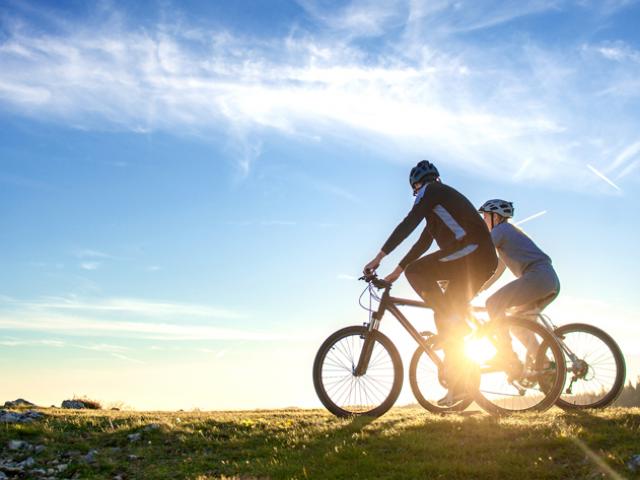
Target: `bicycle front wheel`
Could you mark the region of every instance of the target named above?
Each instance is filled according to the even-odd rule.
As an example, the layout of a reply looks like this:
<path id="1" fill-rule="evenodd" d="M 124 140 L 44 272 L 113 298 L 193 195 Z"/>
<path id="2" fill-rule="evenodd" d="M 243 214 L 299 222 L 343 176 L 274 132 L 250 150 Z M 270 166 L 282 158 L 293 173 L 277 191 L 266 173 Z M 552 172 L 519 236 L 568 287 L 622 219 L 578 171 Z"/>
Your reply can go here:
<path id="1" fill-rule="evenodd" d="M 447 387 L 441 380 L 438 366 L 430 356 L 419 346 L 414 353 L 411 360 L 409 371 L 409 379 L 412 391 L 419 404 L 424 408 L 433 413 L 441 413 L 460 412 L 466 409 L 473 401 L 473 397 L 471 396 L 462 399 L 454 405 L 447 407 L 439 406 L 436 401 L 443 397 L 447 392 Z M 443 353 L 441 349 L 434 349 L 433 353 L 442 361 L 443 359 Z"/>
<path id="2" fill-rule="evenodd" d="M 559 327 L 553 332 L 575 358 L 571 359 L 567 351 L 566 360 L 567 376 L 563 390 L 556 404 L 564 409 L 576 409 L 603 408 L 614 402 L 620 394 L 624 386 L 626 367 L 623 354 L 616 342 L 603 330 L 588 324 L 575 323 Z"/>
<path id="3" fill-rule="evenodd" d="M 350 326 L 337 331 L 325 340 L 317 352 L 313 367 L 313 377 L 315 390 L 323 405 L 332 413 L 340 417 L 364 415 L 377 417 L 385 413 L 395 402 L 400 393 L 403 377 L 402 361 L 398 352 L 391 340 L 379 331 L 369 332 L 365 326 Z M 365 373 L 361 375 L 354 374 L 366 341 L 373 342 L 369 362 Z"/>
<path id="4" fill-rule="evenodd" d="M 517 412 L 536 411 L 543 411 L 551 407 L 559 397 L 565 381 L 566 369 L 562 351 L 553 334 L 541 325 L 529 320 L 517 318 L 507 318 L 490 333 L 505 338 L 500 344 L 513 352 L 500 352 L 500 347 L 495 358 L 481 365 L 480 385 L 475 401 L 489 413 L 500 415 Z"/>

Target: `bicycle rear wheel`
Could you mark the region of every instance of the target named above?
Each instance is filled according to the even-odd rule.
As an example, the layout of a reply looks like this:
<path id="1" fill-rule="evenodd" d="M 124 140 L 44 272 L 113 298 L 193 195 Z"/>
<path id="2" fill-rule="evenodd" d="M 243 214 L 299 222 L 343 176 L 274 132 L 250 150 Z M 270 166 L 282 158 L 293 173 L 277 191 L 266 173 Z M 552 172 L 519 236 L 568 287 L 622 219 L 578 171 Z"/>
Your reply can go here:
<path id="1" fill-rule="evenodd" d="M 517 412 L 536 411 L 543 411 L 551 407 L 560 395 L 565 380 L 566 370 L 563 353 L 554 336 L 544 327 L 534 322 L 518 318 L 507 318 L 488 333 L 498 335 L 500 331 L 506 338 L 503 342 L 508 348 L 509 344 L 517 356 L 507 355 L 508 361 L 500 365 L 500 351 L 493 360 L 481 365 L 480 385 L 475 399 L 478 404 L 489 413 L 501 415 Z"/>
<path id="2" fill-rule="evenodd" d="M 559 327 L 554 332 L 576 358 L 574 362 L 566 355 L 566 361 L 567 375 L 562 392 L 556 403 L 560 407 L 564 409 L 576 409 L 603 408 L 614 402 L 623 390 L 626 372 L 626 367 L 624 357 L 617 343 L 603 330 L 588 324 L 575 323 Z"/>
<path id="3" fill-rule="evenodd" d="M 325 340 L 317 352 L 313 367 L 313 377 L 315 390 L 323 405 L 332 413 L 340 417 L 364 415 L 377 417 L 385 413 L 393 405 L 400 393 L 403 378 L 402 361 L 396 348 L 388 337 L 378 331 L 369 332 L 365 326 L 350 326 L 337 331 Z M 365 374 L 359 376 L 354 373 L 366 340 L 373 342 L 369 363 Z"/>
<path id="4" fill-rule="evenodd" d="M 447 388 L 443 383 L 440 378 L 438 366 L 428 354 L 424 351 L 422 347 L 418 347 L 412 357 L 409 370 L 409 379 L 412 391 L 419 404 L 427 410 L 433 413 L 440 413 L 459 412 L 465 410 L 473 401 L 472 391 L 469 397 L 461 400 L 457 403 L 449 407 L 442 407 L 437 404 L 437 400 L 443 397 L 447 392 Z M 434 350 L 434 354 L 443 360 L 443 353 L 441 349 L 439 350 Z"/>

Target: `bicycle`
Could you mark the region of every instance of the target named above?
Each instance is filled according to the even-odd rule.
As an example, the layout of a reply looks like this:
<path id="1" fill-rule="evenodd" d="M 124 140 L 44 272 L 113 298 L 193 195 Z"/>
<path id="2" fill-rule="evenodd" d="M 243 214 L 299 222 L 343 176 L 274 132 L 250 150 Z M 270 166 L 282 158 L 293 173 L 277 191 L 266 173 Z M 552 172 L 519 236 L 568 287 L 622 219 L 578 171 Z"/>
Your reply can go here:
<path id="1" fill-rule="evenodd" d="M 526 320 L 539 323 L 552 332 L 565 355 L 567 375 L 562 391 L 556 402 L 557 406 L 566 410 L 603 408 L 612 404 L 623 390 L 626 373 L 626 365 L 622 351 L 613 338 L 604 331 L 592 325 L 581 323 L 572 323 L 557 327 L 548 315 L 544 314 L 534 305 L 533 308 L 513 315 Z M 484 312 L 484 308 L 474 307 L 474 312 Z"/>
<path id="2" fill-rule="evenodd" d="M 493 414 L 501 414 L 519 411 L 543 411 L 552 406 L 557 399 L 565 382 L 566 371 L 563 352 L 552 334 L 540 324 L 516 318 L 510 318 L 498 325 L 485 324 L 475 330 L 471 338 L 479 342 L 486 341 L 491 345 L 498 334 L 506 332 L 518 360 L 516 364 L 501 365 L 481 360 L 475 367 L 470 362 L 460 382 L 468 394 L 451 406 L 439 406 L 433 399 L 433 393 L 445 393 L 449 385 L 443 375 L 442 349 L 437 335 L 431 332 L 418 332 L 400 310 L 398 306 L 409 306 L 432 309 L 426 302 L 390 296 L 391 284 L 372 274 L 360 278 L 368 284 L 361 296 L 368 290 L 370 296 L 369 321 L 361 326 L 349 326 L 335 332 L 324 341 L 316 355 L 313 367 L 313 379 L 316 392 L 323 405 L 336 416 L 381 416 L 396 402 L 404 382 L 402 360 L 393 342 L 379 330 L 380 322 L 388 310 L 407 331 L 418 345 L 410 363 L 409 376 L 411 387 L 415 397 L 424 408 L 436 413 L 462 411 L 475 400 L 486 411 Z M 527 348 L 510 334 L 513 329 L 528 333 L 545 347 L 535 359 L 527 358 Z M 487 392 L 480 391 L 484 381 L 495 389 Z M 376 311 L 371 307 L 372 301 L 380 302 Z M 378 295 L 374 289 L 382 289 L 382 296 Z"/>

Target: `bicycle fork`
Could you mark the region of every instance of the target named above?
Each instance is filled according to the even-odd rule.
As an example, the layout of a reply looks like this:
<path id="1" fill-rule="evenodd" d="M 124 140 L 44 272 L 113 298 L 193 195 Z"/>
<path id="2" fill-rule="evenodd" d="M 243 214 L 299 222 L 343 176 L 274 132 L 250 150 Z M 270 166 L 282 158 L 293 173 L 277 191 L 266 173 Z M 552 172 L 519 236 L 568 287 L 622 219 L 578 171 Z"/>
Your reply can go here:
<path id="1" fill-rule="evenodd" d="M 373 337 L 373 332 L 378 330 L 380 322 L 378 312 L 372 314 L 370 323 L 365 323 L 365 327 L 367 327 L 367 332 L 361 336 L 364 340 L 362 349 L 358 361 L 357 365 L 354 366 L 352 371 L 353 375 L 358 377 L 366 374 L 371 357 L 375 341 Z"/>

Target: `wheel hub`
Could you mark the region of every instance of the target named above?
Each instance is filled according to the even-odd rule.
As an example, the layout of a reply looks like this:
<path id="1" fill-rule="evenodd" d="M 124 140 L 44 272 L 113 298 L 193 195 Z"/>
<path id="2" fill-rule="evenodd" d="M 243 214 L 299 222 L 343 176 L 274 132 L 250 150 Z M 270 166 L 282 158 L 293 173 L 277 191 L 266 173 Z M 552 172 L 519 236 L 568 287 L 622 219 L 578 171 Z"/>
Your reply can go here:
<path id="1" fill-rule="evenodd" d="M 583 360 L 579 359 L 573 364 L 572 368 L 572 372 L 573 374 L 576 379 L 581 379 L 585 378 L 588 372 L 589 368 L 588 364 Z"/>

